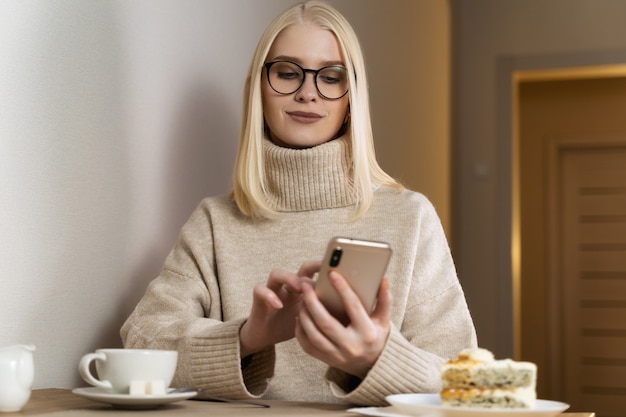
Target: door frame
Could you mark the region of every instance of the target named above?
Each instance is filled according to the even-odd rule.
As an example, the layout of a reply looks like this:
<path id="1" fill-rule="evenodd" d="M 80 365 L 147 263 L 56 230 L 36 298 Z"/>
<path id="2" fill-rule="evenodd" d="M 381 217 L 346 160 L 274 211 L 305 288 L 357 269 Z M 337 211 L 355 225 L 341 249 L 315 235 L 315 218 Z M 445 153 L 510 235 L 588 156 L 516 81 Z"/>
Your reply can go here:
<path id="1" fill-rule="evenodd" d="M 597 52 L 547 55 L 526 55 L 504 54 L 497 57 L 495 62 L 496 84 L 496 136 L 503 139 L 496 142 L 497 165 L 495 170 L 498 180 L 496 186 L 497 213 L 496 222 L 497 260 L 496 271 L 499 278 L 498 289 L 496 332 L 499 336 L 494 350 L 501 356 L 509 356 L 519 360 L 521 356 L 521 306 L 520 293 L 521 267 L 519 187 L 520 176 L 519 157 L 519 121 L 517 89 L 520 77 L 539 71 L 564 70 L 571 68 L 584 68 L 623 65 L 626 50 L 619 49 Z"/>

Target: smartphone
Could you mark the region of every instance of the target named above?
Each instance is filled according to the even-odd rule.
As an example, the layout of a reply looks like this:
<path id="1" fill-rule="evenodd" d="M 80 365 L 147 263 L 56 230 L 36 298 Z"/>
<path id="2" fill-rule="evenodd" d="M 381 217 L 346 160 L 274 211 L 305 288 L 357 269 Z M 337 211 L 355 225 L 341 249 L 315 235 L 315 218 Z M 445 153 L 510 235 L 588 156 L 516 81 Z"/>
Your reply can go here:
<path id="1" fill-rule="evenodd" d="M 334 237 L 329 242 L 322 262 L 315 289 L 319 299 L 333 316 L 345 324 L 349 323 L 349 319 L 344 309 L 342 300 L 328 279 L 328 272 L 335 270 L 344 277 L 361 300 L 368 312 L 372 311 L 375 305 L 379 287 L 391 257 L 392 250 L 387 243 L 341 237 Z"/>

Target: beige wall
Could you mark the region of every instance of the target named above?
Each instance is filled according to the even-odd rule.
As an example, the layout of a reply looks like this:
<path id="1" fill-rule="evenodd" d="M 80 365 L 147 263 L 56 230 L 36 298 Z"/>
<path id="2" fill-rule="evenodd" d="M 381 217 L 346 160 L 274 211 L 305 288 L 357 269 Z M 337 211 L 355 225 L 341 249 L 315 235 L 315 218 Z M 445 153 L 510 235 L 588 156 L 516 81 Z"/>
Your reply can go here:
<path id="1" fill-rule="evenodd" d="M 377 0 L 348 2 L 342 0 L 333 2 L 340 7 L 344 4 L 355 5 L 346 12 L 359 34 L 366 56 L 370 79 L 370 88 L 377 153 L 383 168 L 410 188 L 424 193 L 434 202 L 445 228 L 449 230 L 450 182 L 449 168 L 450 80 L 450 21 L 448 0 Z"/>
<path id="2" fill-rule="evenodd" d="M 151 279 L 157 275 L 182 223 L 202 197 L 228 191 L 238 129 L 243 78 L 260 33 L 273 16 L 292 2 L 287 0 L 243 0 L 225 1 L 162 0 L 113 2 L 93 0 L 8 0 L 0 2 L 0 92 L 0 229 L 3 240 L 0 251 L 0 346 L 16 343 L 35 343 L 36 387 L 69 387 L 81 385 L 76 369 L 79 356 L 97 347 L 120 346 L 118 330 Z M 383 166 L 410 186 L 430 195 L 447 225 L 448 209 L 448 11 L 445 1 L 338 0 L 333 2 L 352 20 L 362 38 L 370 72 L 376 139 Z"/>
<path id="3" fill-rule="evenodd" d="M 498 356 L 512 356 L 511 305 L 511 251 L 510 236 L 511 204 L 511 71 L 518 70 L 626 62 L 626 2 L 619 0 L 592 1 L 588 0 L 451 0 L 453 39 L 453 151 L 453 241 L 458 268 L 478 329 L 480 344 L 496 351 Z"/>

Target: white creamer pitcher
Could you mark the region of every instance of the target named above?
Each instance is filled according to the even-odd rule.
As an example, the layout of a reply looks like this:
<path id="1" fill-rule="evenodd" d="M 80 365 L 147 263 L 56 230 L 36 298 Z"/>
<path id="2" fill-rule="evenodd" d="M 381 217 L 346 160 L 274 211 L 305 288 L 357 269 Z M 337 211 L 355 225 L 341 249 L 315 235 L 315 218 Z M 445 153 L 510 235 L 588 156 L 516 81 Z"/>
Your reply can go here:
<path id="1" fill-rule="evenodd" d="M 33 351 L 35 350 L 35 346 L 31 345 L 12 345 L 14 346 L 0 347 L 0 412 L 9 412 L 20 411 L 28 401 L 31 394 L 34 377 Z"/>

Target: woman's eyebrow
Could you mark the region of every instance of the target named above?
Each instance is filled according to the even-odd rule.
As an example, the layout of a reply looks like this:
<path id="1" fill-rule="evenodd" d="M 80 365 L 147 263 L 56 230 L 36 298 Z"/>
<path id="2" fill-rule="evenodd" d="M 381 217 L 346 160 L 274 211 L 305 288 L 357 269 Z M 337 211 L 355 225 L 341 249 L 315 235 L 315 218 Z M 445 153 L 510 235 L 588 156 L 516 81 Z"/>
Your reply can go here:
<path id="1" fill-rule="evenodd" d="M 289 61 L 302 65 L 302 60 L 296 57 L 285 55 L 280 55 L 273 58 L 272 61 L 282 60 Z M 344 62 L 340 60 L 328 60 L 330 61 L 326 61 L 320 62 L 320 67 L 339 65 L 340 66 L 345 66 Z"/>

